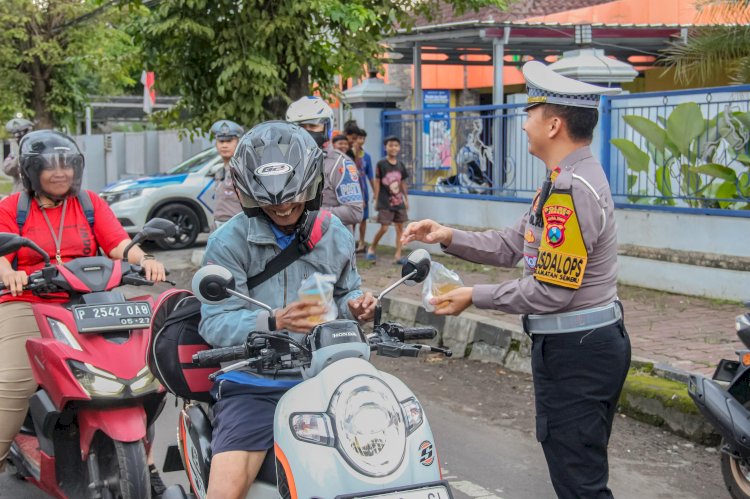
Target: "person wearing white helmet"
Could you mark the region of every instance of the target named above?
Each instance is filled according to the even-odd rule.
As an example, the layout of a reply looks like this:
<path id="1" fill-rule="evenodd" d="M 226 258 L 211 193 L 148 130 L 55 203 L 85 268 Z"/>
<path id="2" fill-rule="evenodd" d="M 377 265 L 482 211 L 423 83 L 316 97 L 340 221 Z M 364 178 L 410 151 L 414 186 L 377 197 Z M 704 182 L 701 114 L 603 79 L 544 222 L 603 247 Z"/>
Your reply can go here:
<path id="1" fill-rule="evenodd" d="M 331 146 L 330 141 L 333 129 L 333 112 L 329 105 L 321 98 L 313 96 L 306 96 L 292 103 L 287 110 L 286 121 L 297 124 L 308 131 L 315 141 L 325 151 L 324 168 L 324 185 L 322 195 L 322 207 L 340 219 L 343 224 L 351 229 L 356 224 L 361 222 L 363 210 L 363 195 L 360 187 L 358 173 L 355 163 L 344 154 L 336 150 Z"/>

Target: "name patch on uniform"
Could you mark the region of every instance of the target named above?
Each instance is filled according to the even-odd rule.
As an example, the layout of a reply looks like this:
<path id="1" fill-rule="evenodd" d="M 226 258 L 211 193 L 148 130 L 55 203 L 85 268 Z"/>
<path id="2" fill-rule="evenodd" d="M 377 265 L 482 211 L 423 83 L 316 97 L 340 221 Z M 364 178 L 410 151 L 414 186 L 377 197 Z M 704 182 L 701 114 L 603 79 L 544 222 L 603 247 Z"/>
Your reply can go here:
<path id="1" fill-rule="evenodd" d="M 543 208 L 544 228 L 536 263 L 534 274 L 537 280 L 569 288 L 576 289 L 580 287 L 584 274 L 588 256 L 571 194 L 553 191 Z"/>
<path id="2" fill-rule="evenodd" d="M 363 196 L 358 179 L 357 170 L 356 165 L 350 161 L 347 161 L 344 166 L 344 171 L 335 189 L 337 198 L 341 204 L 363 204 Z"/>

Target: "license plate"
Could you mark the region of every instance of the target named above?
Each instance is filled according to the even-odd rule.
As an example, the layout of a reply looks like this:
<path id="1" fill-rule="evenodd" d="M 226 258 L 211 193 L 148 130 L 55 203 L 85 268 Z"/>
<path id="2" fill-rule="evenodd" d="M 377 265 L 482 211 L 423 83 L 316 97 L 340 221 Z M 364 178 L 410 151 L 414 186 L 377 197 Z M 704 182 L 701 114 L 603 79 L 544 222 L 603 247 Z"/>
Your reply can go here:
<path id="1" fill-rule="evenodd" d="M 149 302 L 130 302 L 126 303 L 93 305 L 81 305 L 73 307 L 73 314 L 77 328 L 80 333 L 98 332 L 149 328 L 151 320 L 151 310 Z"/>
<path id="2" fill-rule="evenodd" d="M 382 495 L 374 495 L 360 496 L 364 499 L 443 499 L 447 499 L 451 498 L 445 486 L 436 486 L 423 489 L 389 493 Z"/>

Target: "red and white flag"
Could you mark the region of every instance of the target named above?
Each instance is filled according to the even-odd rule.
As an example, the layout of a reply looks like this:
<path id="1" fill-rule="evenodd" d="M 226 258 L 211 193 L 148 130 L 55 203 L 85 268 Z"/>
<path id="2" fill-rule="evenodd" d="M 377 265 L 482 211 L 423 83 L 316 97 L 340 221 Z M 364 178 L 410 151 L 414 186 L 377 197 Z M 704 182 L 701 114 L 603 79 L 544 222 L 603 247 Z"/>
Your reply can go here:
<path id="1" fill-rule="evenodd" d="M 148 72 L 144 70 L 141 77 L 141 82 L 144 86 L 143 103 L 143 107 L 144 113 L 149 114 L 152 112 L 156 97 L 155 91 L 153 88 L 155 80 L 154 72 Z"/>

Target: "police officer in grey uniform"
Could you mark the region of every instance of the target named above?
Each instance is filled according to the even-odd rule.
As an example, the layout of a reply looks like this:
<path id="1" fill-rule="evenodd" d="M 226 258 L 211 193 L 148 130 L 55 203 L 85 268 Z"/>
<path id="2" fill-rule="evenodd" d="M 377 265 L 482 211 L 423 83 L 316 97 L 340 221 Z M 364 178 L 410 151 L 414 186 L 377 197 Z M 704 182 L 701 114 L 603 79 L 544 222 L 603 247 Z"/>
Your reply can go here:
<path id="1" fill-rule="evenodd" d="M 289 105 L 286 115 L 286 121 L 297 124 L 308 131 L 316 142 L 325 152 L 324 165 L 324 182 L 321 207 L 339 218 L 343 224 L 353 231 L 353 226 L 362 221 L 364 199 L 359 182 L 358 171 L 355 164 L 348 156 L 333 148 L 330 141 L 333 127 L 333 111 L 323 99 L 315 96 L 305 96 Z"/>
<path id="2" fill-rule="evenodd" d="M 523 259 L 524 277 L 499 284 L 460 288 L 433 299 L 437 313 L 457 315 L 471 305 L 522 315 L 524 329 L 532 338 L 532 368 L 536 399 L 536 434 L 544 452 L 555 491 L 560 498 L 612 498 L 608 483 L 607 447 L 617 403 L 630 364 L 630 343 L 623 321 L 622 309 L 616 295 L 617 245 L 614 206 L 606 174 L 590 149 L 600 96 L 618 93 L 617 89 L 603 88 L 563 77 L 535 60 L 522 68 L 528 87 L 528 118 L 524 125 L 529 141 L 529 152 L 543 161 L 547 168 L 547 179 L 537 193 L 528 212 L 515 225 L 504 230 L 475 233 L 448 228 L 428 219 L 408 225 L 401 240 L 441 244 L 445 252 L 476 263 L 513 267 Z"/>
<path id="3" fill-rule="evenodd" d="M 216 141 L 216 147 L 223 161 L 223 166 L 217 170 L 214 176 L 215 185 L 214 220 L 214 228 L 216 229 L 237 214 L 242 212 L 242 208 L 236 194 L 231 176 L 229 172 L 229 162 L 235 151 L 240 138 L 244 133 L 244 129 L 235 122 L 228 120 L 219 120 L 212 125 L 211 132 Z"/>

